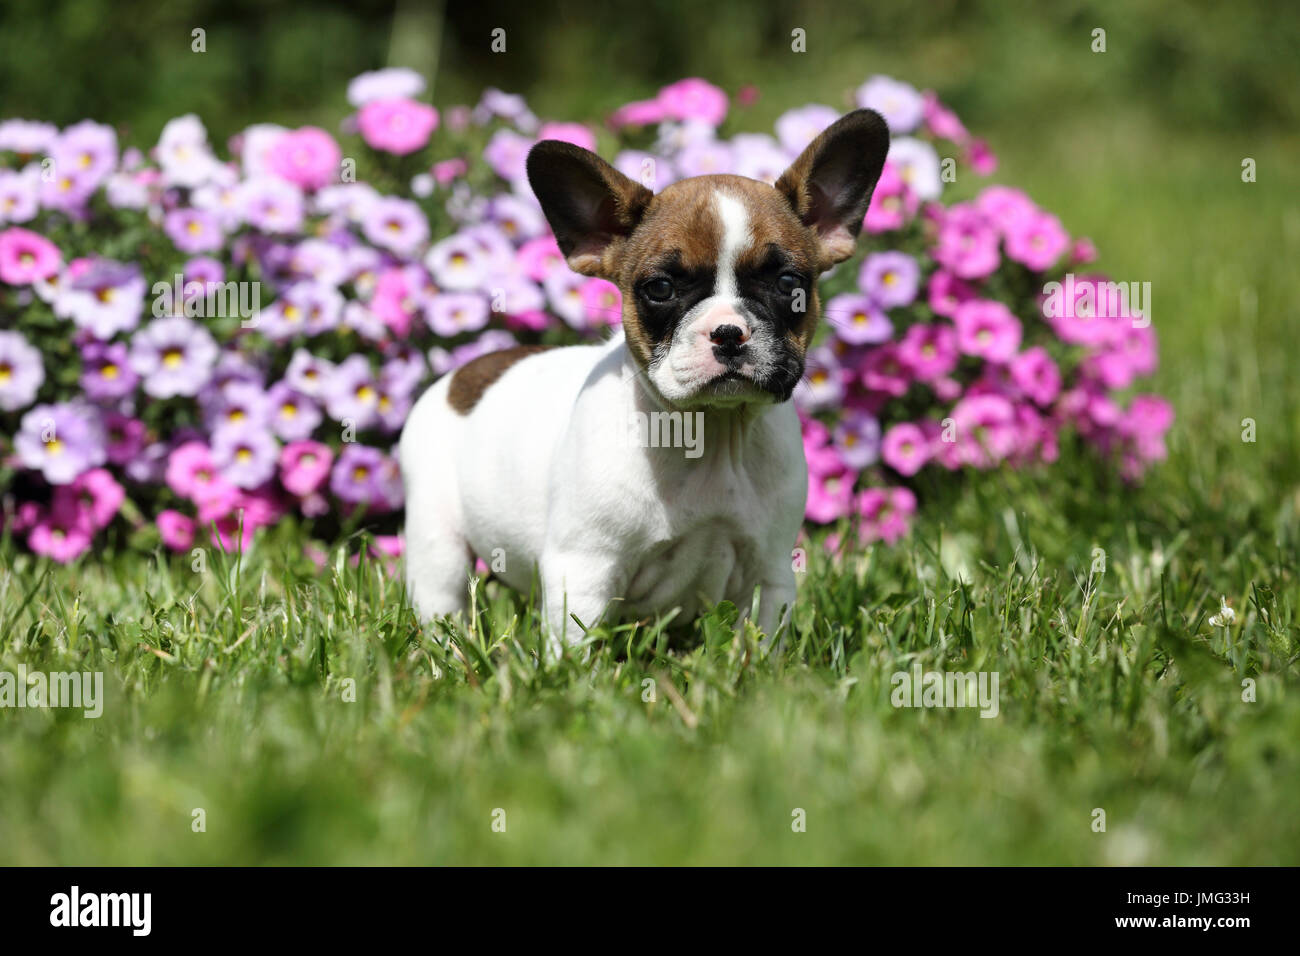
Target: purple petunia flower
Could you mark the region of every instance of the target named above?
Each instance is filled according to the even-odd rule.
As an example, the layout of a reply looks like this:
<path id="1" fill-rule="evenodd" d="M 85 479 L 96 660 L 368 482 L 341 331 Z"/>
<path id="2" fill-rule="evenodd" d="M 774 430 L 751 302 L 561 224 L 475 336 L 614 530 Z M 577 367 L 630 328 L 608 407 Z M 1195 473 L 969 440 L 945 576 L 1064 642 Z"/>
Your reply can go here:
<path id="1" fill-rule="evenodd" d="M 413 256 L 430 236 L 428 222 L 422 210 L 413 202 L 393 197 L 384 197 L 371 204 L 367 210 L 361 224 L 363 234 L 374 245 L 405 257 Z"/>
<path id="2" fill-rule="evenodd" d="M 542 235 L 547 231 L 547 223 L 537 203 L 512 194 L 501 194 L 488 203 L 487 214 L 490 220 L 498 225 L 504 234 L 513 242 L 517 242 Z"/>
<path id="3" fill-rule="evenodd" d="M 476 331 L 486 326 L 489 319 L 488 302 L 479 294 L 466 292 L 462 293 L 449 292 L 432 296 L 425 305 L 425 318 L 430 328 L 439 336 L 450 337 L 469 331 Z"/>
<path id="4" fill-rule="evenodd" d="M 849 345 L 868 345 L 881 343 L 889 340 L 893 333 L 893 324 L 868 295 L 841 294 L 834 297 L 827 302 L 824 312 L 837 338 Z"/>
<path id="5" fill-rule="evenodd" d="M 859 276 L 859 288 L 882 308 L 886 309 L 910 305 L 915 300 L 920 280 L 920 269 L 916 259 L 905 253 L 894 251 L 869 254 L 863 262 Z"/>
<path id="6" fill-rule="evenodd" d="M 146 427 L 142 421 L 109 409 L 103 416 L 105 438 L 106 456 L 109 463 L 121 466 L 137 461 L 144 446 Z M 136 481 L 142 480 L 134 474 L 130 475 Z"/>
<path id="7" fill-rule="evenodd" d="M 220 249 L 225 241 L 217 217 L 211 213 L 204 210 L 192 208 L 179 208 L 169 211 L 164 219 L 163 228 L 176 247 L 183 253 L 190 254 L 215 251 Z"/>
<path id="8" fill-rule="evenodd" d="M 528 153 L 534 143 L 533 139 L 509 129 L 500 129 L 492 136 L 484 150 L 483 155 L 491 168 L 501 177 L 512 183 L 525 181 L 526 176 L 525 165 Z"/>
<path id="9" fill-rule="evenodd" d="M 61 288 L 54 302 L 54 313 L 71 319 L 78 328 L 88 331 L 97 338 L 106 341 L 119 332 L 130 331 L 136 327 L 143 312 L 147 283 L 139 267 L 106 259 L 97 259 L 86 269 Z"/>
<path id="10" fill-rule="evenodd" d="M 688 177 L 701 175 L 728 174 L 733 173 L 736 163 L 735 155 L 731 146 L 726 142 L 714 140 L 688 144 L 675 158 L 675 164 L 684 176 Z"/>
<path id="11" fill-rule="evenodd" d="M 272 405 L 267 393 L 258 382 L 233 380 L 225 383 L 218 389 L 205 390 L 203 398 L 205 424 L 210 431 L 232 426 L 255 425 L 261 427 L 269 426 L 272 415 Z"/>
<path id="12" fill-rule="evenodd" d="M 81 347 L 83 369 L 80 379 L 81 386 L 89 399 L 98 402 L 113 402 L 130 395 L 139 382 L 139 376 L 130 368 L 127 347 L 120 342 L 108 343 L 92 340 Z"/>
<path id="13" fill-rule="evenodd" d="M 52 147 L 58 136 L 58 127 L 48 123 L 18 119 L 0 121 L 0 151 L 11 151 L 23 156 L 33 156 L 47 152 Z"/>
<path id="14" fill-rule="evenodd" d="M 56 176 L 60 174 L 61 167 L 79 176 L 98 184 L 113 170 L 117 163 L 118 147 L 116 134 L 111 127 L 86 120 L 66 128 L 50 148 L 50 157 L 53 161 Z"/>
<path id="15" fill-rule="evenodd" d="M 373 502 L 382 498 L 382 478 L 386 455 L 378 448 L 352 443 L 344 445 L 335 462 L 330 477 L 330 490 L 340 500 L 351 505 Z"/>
<path id="16" fill-rule="evenodd" d="M 0 170 L 0 224 L 26 222 L 34 218 L 39 209 L 40 177 L 37 167 L 33 166 L 26 170 L 20 171 Z"/>
<path id="17" fill-rule="evenodd" d="M 341 422 L 351 422 L 359 429 L 371 427 L 378 419 L 379 390 L 368 361 L 364 355 L 353 355 L 338 365 L 328 379 L 323 390 L 322 397 L 328 414 L 335 420 Z"/>
<path id="18" fill-rule="evenodd" d="M 213 433 L 211 448 L 212 460 L 223 478 L 239 488 L 252 489 L 263 485 L 274 475 L 280 452 L 279 444 L 264 425 L 256 423 L 240 423 L 221 427 Z"/>
<path id="19" fill-rule="evenodd" d="M 425 257 L 424 264 L 440 287 L 452 291 L 463 291 L 479 288 L 491 270 L 490 257 L 481 244 L 472 236 L 462 232 L 445 238 L 432 246 Z"/>
<path id="20" fill-rule="evenodd" d="M 187 318 L 177 316 L 158 319 L 136 334 L 132 341 L 130 355 L 131 365 L 135 372 L 144 378 L 144 391 L 155 398 L 166 398 L 178 395 L 193 396 L 210 380 L 219 349 L 207 330 Z"/>
<path id="21" fill-rule="evenodd" d="M 322 397 L 325 384 L 333 375 L 335 367 L 330 361 L 313 356 L 304 349 L 299 348 L 294 353 L 285 372 L 284 380 L 294 389 L 309 397 L 318 399 Z"/>
<path id="22" fill-rule="evenodd" d="M 856 92 L 855 100 L 859 107 L 875 110 L 883 116 L 891 133 L 895 135 L 910 133 L 919 125 L 924 115 L 925 103 L 923 96 L 909 84 L 881 75 L 876 75 L 868 79 Z"/>
<path id="23" fill-rule="evenodd" d="M 269 176 L 263 176 L 246 180 L 239 188 L 239 204 L 242 216 L 249 224 L 264 232 L 275 234 L 296 232 L 301 228 L 304 217 L 304 202 L 301 190 L 288 182 Z"/>
<path id="24" fill-rule="evenodd" d="M 258 321 L 258 329 L 274 341 L 285 341 L 299 334 L 311 336 L 338 327 L 345 301 L 337 289 L 311 281 L 294 283 L 275 304 L 261 312 Z"/>
<path id="25" fill-rule="evenodd" d="M 821 346 L 809 351 L 806 359 L 804 376 L 794 390 L 793 400 L 802 411 L 809 412 L 835 406 L 843 398 L 844 388 L 841 366 L 833 351 L 828 346 Z"/>
<path id="26" fill-rule="evenodd" d="M 874 463 L 880 455 L 881 429 L 878 419 L 868 413 L 860 411 L 848 411 L 833 432 L 835 446 L 846 466 L 856 471 L 867 467 Z"/>
<path id="27" fill-rule="evenodd" d="M 321 413 L 315 402 L 294 388 L 284 380 L 272 386 L 268 393 L 269 407 L 269 424 L 276 436 L 285 441 L 296 441 L 309 438 L 322 419 Z"/>
<path id="28" fill-rule="evenodd" d="M 98 413 L 90 406 L 78 403 L 38 404 L 23 416 L 18 434 L 14 435 L 14 449 L 20 461 L 27 467 L 40 472 L 51 485 L 69 484 L 83 472 L 104 463 L 106 459 L 105 438 L 102 421 Z"/>
<path id="29" fill-rule="evenodd" d="M 19 332 L 0 331 L 0 410 L 15 411 L 28 405 L 35 399 L 38 390 L 44 381 L 45 375 L 43 362 L 39 351 L 28 343 Z"/>
<path id="30" fill-rule="evenodd" d="M 796 156 L 818 135 L 828 126 L 840 117 L 840 112 L 832 107 L 818 104 L 811 104 L 790 110 L 777 119 L 775 126 L 777 138 L 782 146 L 792 157 Z"/>

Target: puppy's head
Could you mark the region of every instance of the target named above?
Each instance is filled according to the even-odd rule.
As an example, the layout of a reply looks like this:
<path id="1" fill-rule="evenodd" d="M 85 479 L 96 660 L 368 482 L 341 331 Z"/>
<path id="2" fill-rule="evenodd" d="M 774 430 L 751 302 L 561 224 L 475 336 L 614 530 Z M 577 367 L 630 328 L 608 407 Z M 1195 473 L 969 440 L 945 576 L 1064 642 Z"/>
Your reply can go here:
<path id="1" fill-rule="evenodd" d="M 710 175 L 681 180 L 655 195 L 589 151 L 560 141 L 541 141 L 527 158 L 528 178 L 571 268 L 580 273 L 605 278 L 618 285 L 623 295 L 623 325 L 628 348 L 666 401 L 681 408 L 787 400 L 804 372 L 804 356 L 814 333 L 819 307 L 815 281 L 824 270 L 850 256 L 889 146 L 889 131 L 879 114 L 859 109 L 842 117 L 819 135 L 772 186 L 736 175 Z"/>

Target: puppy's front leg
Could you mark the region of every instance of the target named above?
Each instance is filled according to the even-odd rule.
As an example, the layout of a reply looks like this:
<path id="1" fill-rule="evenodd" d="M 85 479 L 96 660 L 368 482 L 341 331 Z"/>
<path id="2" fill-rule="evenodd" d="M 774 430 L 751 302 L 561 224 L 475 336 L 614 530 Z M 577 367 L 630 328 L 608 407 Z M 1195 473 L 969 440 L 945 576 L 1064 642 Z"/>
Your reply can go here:
<path id="1" fill-rule="evenodd" d="M 764 634 L 763 649 L 770 647 L 779 630 L 788 624 L 796 597 L 795 575 L 788 563 L 783 563 L 769 571 L 760 583 L 759 605 L 756 626 Z"/>
<path id="2" fill-rule="evenodd" d="M 601 620 L 610 604 L 619 594 L 622 586 L 616 556 L 598 551 L 558 550 L 544 552 L 539 563 L 543 600 L 543 611 L 547 629 L 548 649 L 557 656 L 562 642 L 573 644 L 582 638 L 583 632 L 574 621 L 574 616 L 587 628 L 593 627 Z"/>

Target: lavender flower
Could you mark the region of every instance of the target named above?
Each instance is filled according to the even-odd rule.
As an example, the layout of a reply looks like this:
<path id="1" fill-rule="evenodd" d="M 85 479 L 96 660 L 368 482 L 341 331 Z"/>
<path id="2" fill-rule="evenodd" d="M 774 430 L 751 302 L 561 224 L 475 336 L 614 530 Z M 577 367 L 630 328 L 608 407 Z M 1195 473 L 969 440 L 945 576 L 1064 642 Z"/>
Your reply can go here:
<path id="1" fill-rule="evenodd" d="M 39 351 L 28 343 L 19 332 L 0 331 L 0 410 L 15 411 L 29 405 L 34 399 L 45 378 L 44 365 Z"/>
<path id="2" fill-rule="evenodd" d="M 274 475 L 279 456 L 279 445 L 264 425 L 253 423 L 240 423 L 221 427 L 214 432 L 211 447 L 212 460 L 222 476 L 233 485 L 247 490 L 256 488 L 266 483 Z"/>
<path id="3" fill-rule="evenodd" d="M 92 340 L 81 347 L 83 371 L 79 383 L 89 399 L 96 402 L 111 402 L 119 400 L 131 394 L 139 382 L 139 377 L 130 367 L 127 347 L 120 342 L 108 343 Z"/>
<path id="4" fill-rule="evenodd" d="M 119 332 L 130 331 L 136 327 L 143 311 L 147 284 L 139 267 L 106 259 L 96 259 L 90 267 L 67 283 L 58 293 L 54 305 L 55 314 L 70 318 L 77 327 L 87 331 L 105 342 Z"/>
<path id="5" fill-rule="evenodd" d="M 143 378 L 145 392 L 156 398 L 167 398 L 179 395 L 194 396 L 210 380 L 218 349 L 212 336 L 203 328 L 185 317 L 169 317 L 156 320 L 135 335 L 131 345 L 130 359 L 132 369 Z"/>
<path id="6" fill-rule="evenodd" d="M 14 449 L 20 461 L 27 467 L 41 472 L 46 481 L 53 485 L 69 484 L 86 470 L 103 464 L 106 459 L 105 438 L 100 415 L 89 406 L 77 403 L 37 404 L 22 417 L 19 431 L 14 437 Z"/>

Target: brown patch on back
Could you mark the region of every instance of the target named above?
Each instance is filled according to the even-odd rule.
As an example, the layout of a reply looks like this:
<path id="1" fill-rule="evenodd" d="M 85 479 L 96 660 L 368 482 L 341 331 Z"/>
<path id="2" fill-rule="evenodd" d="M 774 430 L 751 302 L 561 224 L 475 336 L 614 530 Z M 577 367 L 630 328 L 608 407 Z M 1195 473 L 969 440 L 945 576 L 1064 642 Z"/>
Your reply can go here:
<path id="1" fill-rule="evenodd" d="M 543 345 L 525 345 L 492 352 L 479 357 L 462 366 L 454 372 L 448 390 L 448 402 L 455 411 L 462 415 L 468 415 L 490 387 L 511 367 L 523 359 L 554 347 Z"/>

